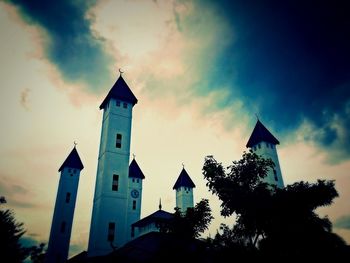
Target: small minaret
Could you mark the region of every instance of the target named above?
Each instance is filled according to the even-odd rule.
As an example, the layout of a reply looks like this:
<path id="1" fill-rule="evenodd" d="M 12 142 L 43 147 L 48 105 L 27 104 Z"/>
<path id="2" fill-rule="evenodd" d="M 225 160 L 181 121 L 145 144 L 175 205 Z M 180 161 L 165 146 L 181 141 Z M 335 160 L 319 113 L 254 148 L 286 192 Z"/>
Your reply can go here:
<path id="1" fill-rule="evenodd" d="M 145 177 L 134 157 L 129 167 L 129 179 L 128 194 L 129 192 L 128 199 L 128 226 L 130 230 L 129 232 L 128 239 L 129 241 L 135 237 L 135 230 L 132 226 L 132 224 L 140 220 L 141 205 L 142 195 L 142 182 Z"/>
<path id="2" fill-rule="evenodd" d="M 75 146 L 59 169 L 58 171 L 61 173 L 59 183 L 55 205 L 51 228 L 49 241 L 45 261 L 49 263 L 53 262 L 57 263 L 66 262 L 68 257 L 69 246 L 73 219 L 78 188 L 80 173 L 84 167 L 79 156 Z"/>
<path id="3" fill-rule="evenodd" d="M 186 171 L 184 167 L 183 168 L 176 182 L 173 187 L 173 188 L 176 192 L 176 207 L 180 208 L 181 213 L 182 212 L 186 212 L 188 207 L 189 208 L 195 207 L 194 206 L 193 195 L 193 188 L 195 188 L 195 185 Z"/>
<path id="4" fill-rule="evenodd" d="M 255 153 L 266 159 L 269 158 L 273 161 L 275 165 L 274 169 L 270 169 L 267 176 L 264 180 L 271 185 L 275 185 L 280 188 L 284 188 L 284 184 L 279 162 L 276 145 L 280 143 L 279 142 L 258 119 L 253 131 L 246 145 L 246 147 L 251 149 Z"/>
<path id="5" fill-rule="evenodd" d="M 90 229 L 88 251 L 88 256 L 94 256 L 105 255 L 113 251 L 114 248 L 119 248 L 125 244 L 129 239 L 130 233 L 130 227 L 128 224 L 128 202 L 130 194 L 129 189 L 129 172 L 130 146 L 132 122 L 132 113 L 134 105 L 137 103 L 137 99 L 132 92 L 123 78 L 120 71 L 120 75 L 115 83 L 100 106 L 100 110 L 103 110 L 102 126 L 96 180 L 92 214 Z"/>

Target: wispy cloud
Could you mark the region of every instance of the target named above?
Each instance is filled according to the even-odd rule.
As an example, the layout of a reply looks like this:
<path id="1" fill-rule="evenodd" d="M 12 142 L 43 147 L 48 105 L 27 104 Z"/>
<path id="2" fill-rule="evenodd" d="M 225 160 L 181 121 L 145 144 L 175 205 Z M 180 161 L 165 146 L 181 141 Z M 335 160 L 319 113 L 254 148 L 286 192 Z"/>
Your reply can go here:
<path id="1" fill-rule="evenodd" d="M 20 104 L 24 109 L 29 110 L 29 94 L 31 90 L 28 88 L 26 88 L 22 90 L 20 96 Z"/>
<path id="2" fill-rule="evenodd" d="M 350 215 L 346 215 L 344 216 L 343 216 L 337 219 L 334 223 L 334 227 L 339 228 L 346 229 L 350 230 Z"/>
<path id="3" fill-rule="evenodd" d="M 25 235 L 21 237 L 20 242 L 22 246 L 26 247 L 37 246 L 41 243 L 43 242 L 36 239 L 37 235 L 29 235 L 25 234 Z"/>
<path id="4" fill-rule="evenodd" d="M 13 208 L 33 208 L 38 206 L 34 203 L 30 202 L 28 196 L 30 196 L 30 192 L 24 187 L 16 182 L 12 182 L 8 177 L 1 177 L 0 180 L 0 195 L 5 197 L 7 202 L 6 205 Z"/>
<path id="5" fill-rule="evenodd" d="M 87 0 L 71 1 L 67 0 L 50 2 L 43 0 L 28 1 L 24 0 L 7 0 L 6 2 L 13 4 L 17 9 L 23 19 L 28 23 L 39 27 L 42 31 L 42 35 L 45 55 L 48 60 L 55 65 L 64 80 L 71 83 L 82 83 L 92 92 L 97 92 L 103 87 L 110 84 L 111 79 L 110 72 L 110 67 L 113 61 L 112 57 L 105 51 L 104 40 L 100 37 L 90 28 L 94 18 L 89 11 L 96 5 L 96 0 Z"/>

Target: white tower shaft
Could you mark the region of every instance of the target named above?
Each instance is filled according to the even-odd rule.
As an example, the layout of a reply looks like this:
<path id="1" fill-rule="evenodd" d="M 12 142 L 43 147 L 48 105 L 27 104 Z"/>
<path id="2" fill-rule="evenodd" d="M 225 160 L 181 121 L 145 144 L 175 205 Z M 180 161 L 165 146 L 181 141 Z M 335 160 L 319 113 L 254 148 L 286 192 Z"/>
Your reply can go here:
<path id="1" fill-rule="evenodd" d="M 94 256 L 105 255 L 122 246 L 127 242 L 129 233 L 128 218 L 128 195 L 130 142 L 132 119 L 132 108 L 138 101 L 122 77 L 120 76 L 101 104 L 100 109 L 103 109 L 103 116 L 98 163 L 92 215 L 89 240 L 88 252 L 88 256 Z"/>
<path id="2" fill-rule="evenodd" d="M 127 206 L 128 184 L 128 173 L 130 149 L 131 119 L 132 121 L 132 105 L 128 102 L 125 109 L 122 105 L 127 102 L 119 102 L 117 107 L 117 100 L 111 99 L 108 106 L 104 109 L 97 174 L 94 199 L 88 252 L 89 256 L 105 255 L 113 250 L 113 247 L 120 247 L 125 244 L 127 235 Z"/>
<path id="3" fill-rule="evenodd" d="M 194 207 L 193 194 L 193 188 L 187 187 L 181 187 L 177 189 L 176 190 L 176 207 L 180 208 L 180 211 L 184 213 L 185 212 L 187 211 L 187 208 L 192 208 Z"/>
<path id="4" fill-rule="evenodd" d="M 81 161 L 75 148 L 74 148 L 59 170 L 61 172 L 55 205 L 47 251 L 45 258 L 45 261 L 49 263 L 54 262 L 60 263 L 66 261 L 68 257 L 69 246 L 75 207 L 78 188 L 80 172 L 83 168 Z"/>

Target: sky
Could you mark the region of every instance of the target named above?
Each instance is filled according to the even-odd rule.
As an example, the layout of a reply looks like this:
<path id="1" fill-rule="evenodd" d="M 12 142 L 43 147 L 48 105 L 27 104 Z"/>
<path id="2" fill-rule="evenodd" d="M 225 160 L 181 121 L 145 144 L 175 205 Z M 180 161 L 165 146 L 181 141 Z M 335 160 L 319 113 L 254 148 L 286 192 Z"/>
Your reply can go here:
<path id="1" fill-rule="evenodd" d="M 318 179 L 334 180 L 339 195 L 331 206 L 319 209 L 318 213 L 331 219 L 334 231 L 350 243 L 350 116 L 350 8 L 345 1 L 272 1 L 228 1 L 170 0 L 166 1 L 128 0 L 49 1 L 41 0 L 1 0 L 0 5 L 0 110 L 1 132 L 0 163 L 0 195 L 4 195 L 8 202 L 6 206 L 14 211 L 17 219 L 25 224 L 27 242 L 47 242 L 51 223 L 59 176 L 58 170 L 76 142 L 78 151 L 85 167 L 81 174 L 71 240 L 70 255 L 86 250 L 91 217 L 102 117 L 99 106 L 119 75 L 119 67 L 124 71 L 123 77 L 139 100 L 133 110 L 131 150 L 146 177 L 144 181 L 141 217 L 146 216 L 157 210 L 160 197 L 164 210 L 171 212 L 175 206 L 175 193 L 172 189 L 183 165 L 196 185 L 194 193 L 195 202 L 208 197 L 215 218 L 205 234 L 214 236 L 221 223 L 233 224 L 233 218 L 221 218 L 220 213 L 220 201 L 208 191 L 202 172 L 205 155 L 212 155 L 226 166 L 241 157 L 256 121 L 255 113 L 263 123 L 279 140 L 278 152 L 283 177 L 286 184 L 302 181 L 314 182 Z"/>

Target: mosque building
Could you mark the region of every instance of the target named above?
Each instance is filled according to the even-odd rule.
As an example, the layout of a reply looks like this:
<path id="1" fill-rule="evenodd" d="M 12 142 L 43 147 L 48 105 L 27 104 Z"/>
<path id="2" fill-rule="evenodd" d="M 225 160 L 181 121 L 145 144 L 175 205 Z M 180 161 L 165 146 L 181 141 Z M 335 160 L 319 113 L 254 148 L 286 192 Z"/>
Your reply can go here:
<path id="1" fill-rule="evenodd" d="M 87 254 L 89 257 L 106 255 L 115 249 L 121 247 L 131 240 L 151 232 L 159 231 L 163 223 L 172 218 L 173 214 L 163 210 L 160 202 L 159 210 L 141 219 L 140 218 L 142 203 L 142 187 L 145 177 L 134 156 L 130 163 L 130 146 L 133 108 L 138 101 L 121 74 L 99 107 L 103 111 L 98 163 Z M 59 169 L 60 178 L 51 229 L 46 260 L 50 262 L 67 262 L 71 231 L 80 173 L 84 167 L 75 146 Z M 281 188 L 284 187 L 276 146 L 279 142 L 258 119 L 246 147 L 265 158 L 271 158 L 275 164 L 274 169 L 270 170 L 265 180 L 269 183 Z M 176 205 L 182 213 L 194 205 L 194 184 L 184 167 L 183 167 L 173 187 L 176 197 Z"/>

